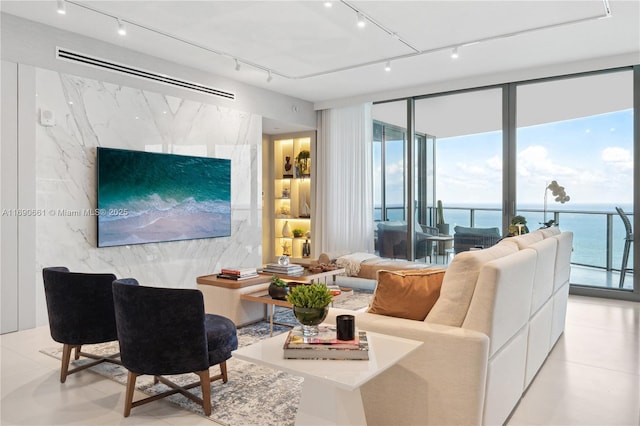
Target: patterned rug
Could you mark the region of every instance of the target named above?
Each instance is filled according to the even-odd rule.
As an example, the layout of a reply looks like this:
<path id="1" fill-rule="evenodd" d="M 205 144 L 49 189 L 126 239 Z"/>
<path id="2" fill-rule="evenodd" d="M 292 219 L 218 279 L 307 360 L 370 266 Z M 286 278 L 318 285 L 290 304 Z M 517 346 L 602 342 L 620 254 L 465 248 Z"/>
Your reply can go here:
<path id="1" fill-rule="evenodd" d="M 220 381 L 211 383 L 212 405 L 212 413 L 209 419 L 221 424 L 230 426 L 251 425 L 293 425 L 301 392 L 303 378 L 236 359 L 232 357 L 227 363 L 228 373 L 228 381 L 225 385 Z M 243 347 L 269 337 L 269 323 L 264 321 L 238 329 L 239 346 Z M 368 290 L 354 290 L 354 294 L 333 304 L 336 308 L 359 310 L 368 306 L 373 294 Z M 89 369 L 126 386 L 127 372 L 124 367 L 108 363 L 102 363 Z M 166 391 L 167 387 L 160 383 L 154 385 L 152 376 L 140 376 L 137 381 L 137 389 L 151 396 Z M 179 394 L 164 398 L 192 412 L 205 416 L 201 406 Z M 84 351 L 99 354 L 110 354 L 118 351 L 117 341 L 103 344 L 83 346 Z M 276 322 L 294 325 L 297 324 L 290 309 L 277 307 L 274 318 Z M 179 384 L 191 383 L 198 378 L 194 373 L 166 377 Z M 62 357 L 62 346 L 43 349 L 40 352 L 58 359 Z M 289 331 L 289 327 L 274 324 L 274 335 Z M 190 391 L 201 397 L 200 387 L 196 387 Z M 72 363 L 78 365 L 90 361 L 81 359 Z M 217 374 L 219 370 L 214 366 L 211 374 Z M 131 414 L 135 415 L 135 407 Z"/>

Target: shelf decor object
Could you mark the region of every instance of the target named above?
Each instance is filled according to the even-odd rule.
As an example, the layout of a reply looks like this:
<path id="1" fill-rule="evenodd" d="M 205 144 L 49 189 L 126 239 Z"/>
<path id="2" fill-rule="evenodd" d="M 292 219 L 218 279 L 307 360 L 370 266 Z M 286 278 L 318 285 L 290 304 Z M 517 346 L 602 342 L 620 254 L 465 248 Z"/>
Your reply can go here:
<path id="1" fill-rule="evenodd" d="M 290 222 L 286 221 L 282 229 L 282 236 L 288 238 L 292 237 L 292 232 L 290 228 L 289 223 Z"/>
<path id="2" fill-rule="evenodd" d="M 273 155 L 269 167 L 269 180 L 271 189 L 264 193 L 270 193 L 270 208 L 266 210 L 269 217 L 270 227 L 266 228 L 268 233 L 266 239 L 271 242 L 264 254 L 264 263 L 274 262 L 280 256 L 285 254 L 291 257 L 294 262 L 301 262 L 313 256 L 311 240 L 311 234 L 306 232 L 312 228 L 312 220 L 313 186 L 311 174 L 311 163 L 316 139 L 315 132 L 300 132 L 302 133 L 272 136 L 270 140 Z"/>

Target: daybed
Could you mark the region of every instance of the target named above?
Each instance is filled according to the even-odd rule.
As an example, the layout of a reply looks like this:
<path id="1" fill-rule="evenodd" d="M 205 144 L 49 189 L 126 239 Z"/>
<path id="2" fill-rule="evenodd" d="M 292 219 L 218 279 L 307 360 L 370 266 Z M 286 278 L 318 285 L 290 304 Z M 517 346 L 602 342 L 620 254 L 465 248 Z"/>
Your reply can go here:
<path id="1" fill-rule="evenodd" d="M 340 267 L 345 268 L 347 276 L 373 280 L 377 280 L 377 274 L 379 270 L 418 270 L 440 268 L 444 268 L 442 266 L 398 259 L 383 258 L 374 254 L 366 253 L 325 252 L 321 254 L 318 259 L 317 263 L 334 263 Z"/>
<path id="2" fill-rule="evenodd" d="M 368 425 L 444 425 L 503 424 L 532 380 L 564 329 L 573 236 L 571 232 L 559 232 L 558 228 L 550 228 L 507 239 L 488 249 L 464 252 L 454 257 L 443 276 L 439 296 L 423 321 L 367 312 L 357 313 L 356 324 L 357 328 L 423 341 L 423 345 L 399 363 L 361 388 Z M 372 306 L 387 284 L 381 277 L 378 283 Z M 327 322 L 335 322 L 335 316 L 347 312 L 331 308 Z"/>

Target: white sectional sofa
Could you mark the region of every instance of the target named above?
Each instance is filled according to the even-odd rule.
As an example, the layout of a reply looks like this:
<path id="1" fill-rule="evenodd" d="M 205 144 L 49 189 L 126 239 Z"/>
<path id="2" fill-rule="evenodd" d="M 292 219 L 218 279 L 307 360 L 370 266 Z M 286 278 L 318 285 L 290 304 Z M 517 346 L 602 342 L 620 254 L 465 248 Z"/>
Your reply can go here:
<path id="1" fill-rule="evenodd" d="M 418 321 L 363 312 L 357 313 L 356 324 L 358 328 L 424 341 L 421 347 L 398 364 L 363 386 L 362 393 L 368 425 L 443 425 L 447 424 L 468 425 L 476 424 L 497 425 L 504 423 L 535 376 L 564 329 L 568 292 L 573 233 L 551 228 L 507 239 L 488 249 L 461 253 L 455 256 L 444 275 L 440 296 L 424 321 Z M 327 321 L 331 322 L 344 311 L 331 309 Z"/>

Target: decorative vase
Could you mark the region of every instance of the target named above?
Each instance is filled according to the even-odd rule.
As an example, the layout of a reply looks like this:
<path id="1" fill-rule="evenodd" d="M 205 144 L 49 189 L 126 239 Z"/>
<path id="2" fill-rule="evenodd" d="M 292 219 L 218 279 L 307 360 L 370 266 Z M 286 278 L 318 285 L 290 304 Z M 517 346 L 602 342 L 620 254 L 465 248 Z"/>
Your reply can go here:
<path id="1" fill-rule="evenodd" d="M 285 237 L 291 237 L 292 235 L 291 229 L 290 229 L 288 221 L 286 221 L 282 229 L 282 236 Z"/>
<path id="2" fill-rule="evenodd" d="M 321 308 L 306 308 L 293 306 L 293 311 L 294 315 L 302 327 L 303 336 L 314 336 L 318 334 L 318 325 L 326 318 L 329 309 L 328 306 Z"/>
<path id="3" fill-rule="evenodd" d="M 306 241 L 302 244 L 302 254 L 303 258 L 307 258 L 310 257 L 311 251 L 311 246 L 308 240 L 304 240 Z"/>
<path id="4" fill-rule="evenodd" d="M 268 288 L 268 292 L 272 299 L 281 300 L 286 300 L 287 292 L 288 294 L 289 289 L 288 287 L 284 287 L 278 286 L 272 283 Z"/>

